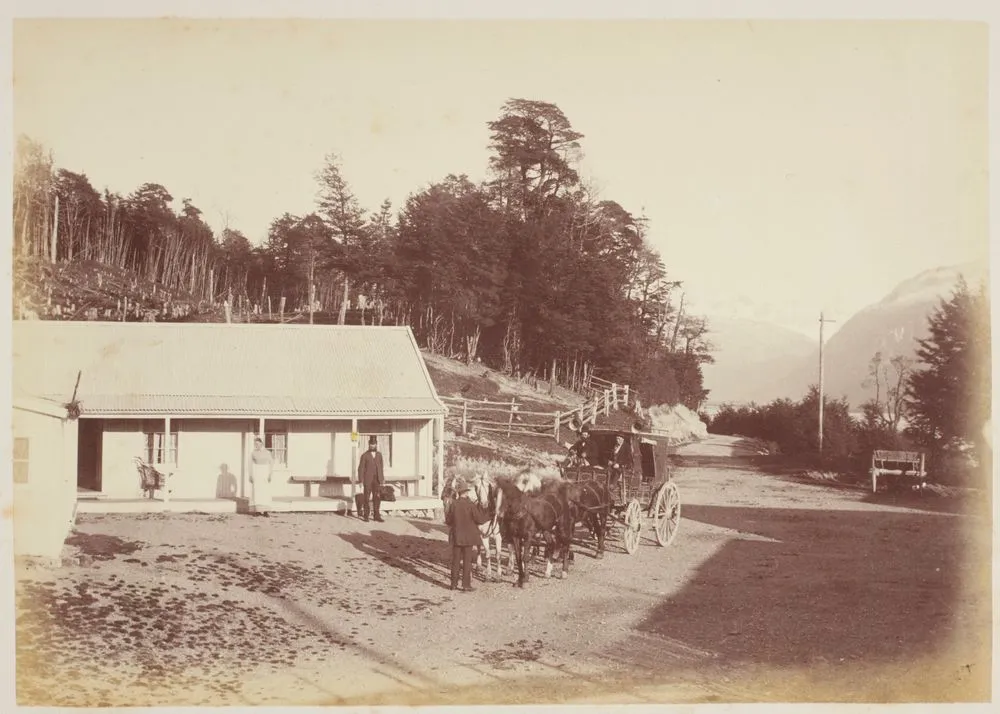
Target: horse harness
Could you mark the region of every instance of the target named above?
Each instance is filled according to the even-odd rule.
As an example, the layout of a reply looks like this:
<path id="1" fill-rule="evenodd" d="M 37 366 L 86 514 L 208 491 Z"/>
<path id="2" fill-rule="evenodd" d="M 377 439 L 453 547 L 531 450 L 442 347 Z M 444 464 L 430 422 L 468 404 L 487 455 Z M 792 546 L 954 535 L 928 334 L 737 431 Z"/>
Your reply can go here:
<path id="1" fill-rule="evenodd" d="M 590 481 L 583 481 L 582 483 L 578 482 L 578 485 L 582 488 L 587 488 L 596 496 L 600 499 L 601 494 Z M 589 512 L 599 510 L 607 507 L 608 504 L 604 504 L 595 506 L 586 506 L 576 503 L 576 506 L 581 509 Z"/>

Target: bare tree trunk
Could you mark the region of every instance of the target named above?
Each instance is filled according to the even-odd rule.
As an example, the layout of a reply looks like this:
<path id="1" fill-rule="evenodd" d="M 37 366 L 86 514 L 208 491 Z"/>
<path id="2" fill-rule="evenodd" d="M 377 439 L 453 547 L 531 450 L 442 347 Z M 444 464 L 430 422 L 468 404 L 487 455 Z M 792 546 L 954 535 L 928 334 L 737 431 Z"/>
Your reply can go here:
<path id="1" fill-rule="evenodd" d="M 475 360 L 476 353 L 478 348 L 478 344 L 481 334 L 481 328 L 477 325 L 475 332 L 470 336 L 466 336 L 467 360 L 467 364 L 471 365 Z"/>
<path id="2" fill-rule="evenodd" d="M 344 325 L 346 321 L 346 313 L 349 296 L 349 279 L 345 273 L 344 281 L 343 299 L 340 308 L 338 319 L 338 325 Z"/>
<path id="3" fill-rule="evenodd" d="M 51 239 L 50 256 L 50 262 L 55 263 L 57 259 L 58 233 L 59 221 L 59 196 L 56 192 L 55 199 L 55 205 L 54 209 L 55 217 L 53 224 Z"/>
<path id="4" fill-rule="evenodd" d="M 682 293 L 678 313 L 671 338 L 670 349 L 671 354 L 675 352 L 676 341 L 683 314 L 685 293 Z"/>

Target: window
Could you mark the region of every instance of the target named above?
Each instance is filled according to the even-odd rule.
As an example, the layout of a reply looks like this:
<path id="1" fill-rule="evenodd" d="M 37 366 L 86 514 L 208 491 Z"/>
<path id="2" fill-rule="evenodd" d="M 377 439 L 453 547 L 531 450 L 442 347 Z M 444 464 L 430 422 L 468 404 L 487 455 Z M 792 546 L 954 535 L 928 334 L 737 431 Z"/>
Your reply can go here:
<path id="1" fill-rule="evenodd" d="M 146 432 L 146 462 L 152 464 L 177 463 L 178 439 L 178 433 L 175 431 L 170 434 L 170 442 L 168 446 L 165 432 Z"/>
<path id="2" fill-rule="evenodd" d="M 28 483 L 29 471 L 29 439 L 16 437 L 15 436 L 13 446 L 13 482 L 23 484 Z"/>
<path id="3" fill-rule="evenodd" d="M 392 466 L 392 433 L 366 433 L 360 435 L 360 443 L 363 449 L 368 450 L 369 446 L 369 436 L 375 436 L 377 440 L 377 448 L 383 457 L 384 466 L 388 468 Z"/>
<path id="4" fill-rule="evenodd" d="M 287 466 L 288 462 L 287 458 L 288 454 L 288 434 L 287 425 L 279 423 L 277 424 L 267 424 L 265 431 L 265 448 L 270 451 L 275 465 Z"/>

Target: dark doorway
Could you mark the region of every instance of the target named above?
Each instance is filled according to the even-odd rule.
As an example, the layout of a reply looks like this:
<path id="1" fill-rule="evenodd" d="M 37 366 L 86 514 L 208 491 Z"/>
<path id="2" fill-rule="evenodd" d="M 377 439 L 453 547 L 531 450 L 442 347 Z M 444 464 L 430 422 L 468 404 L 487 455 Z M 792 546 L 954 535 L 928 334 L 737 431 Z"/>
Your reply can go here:
<path id="1" fill-rule="evenodd" d="M 78 425 L 78 488 L 99 493 L 102 489 L 101 465 L 102 461 L 103 419 L 96 419 L 80 418 Z"/>

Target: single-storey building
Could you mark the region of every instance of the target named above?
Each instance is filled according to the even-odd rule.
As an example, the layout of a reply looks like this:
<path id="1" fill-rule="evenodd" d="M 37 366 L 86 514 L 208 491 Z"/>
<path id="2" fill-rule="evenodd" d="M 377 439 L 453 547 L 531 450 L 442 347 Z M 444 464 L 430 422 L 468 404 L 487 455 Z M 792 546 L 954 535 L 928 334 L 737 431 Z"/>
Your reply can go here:
<path id="1" fill-rule="evenodd" d="M 57 559 L 75 520 L 76 495 L 77 427 L 66 406 L 56 401 L 15 394 L 12 406 L 12 458 L 14 554 Z"/>
<path id="2" fill-rule="evenodd" d="M 15 395 L 61 406 L 75 398 L 81 408 L 78 420 L 60 420 L 64 435 L 58 438 L 56 425 L 24 416 L 14 422 L 27 465 L 25 488 L 44 487 L 58 476 L 51 466 L 38 460 L 51 450 L 68 451 L 61 473 L 72 472 L 75 497 L 134 501 L 143 497 L 138 464 L 149 464 L 167 475 L 167 488 L 153 497 L 173 503 L 172 511 L 184 502 L 239 501 L 249 496 L 249 462 L 255 436 L 262 434 L 275 462 L 273 496 L 292 511 L 298 502 L 334 499 L 349 509 L 355 489 L 357 460 L 373 434 L 384 457 L 386 479 L 402 497 L 431 497 L 434 473 L 443 474 L 443 425 L 446 408 L 438 398 L 410 327 L 173 323 L 115 323 L 48 321 L 16 321 L 13 326 Z"/>

